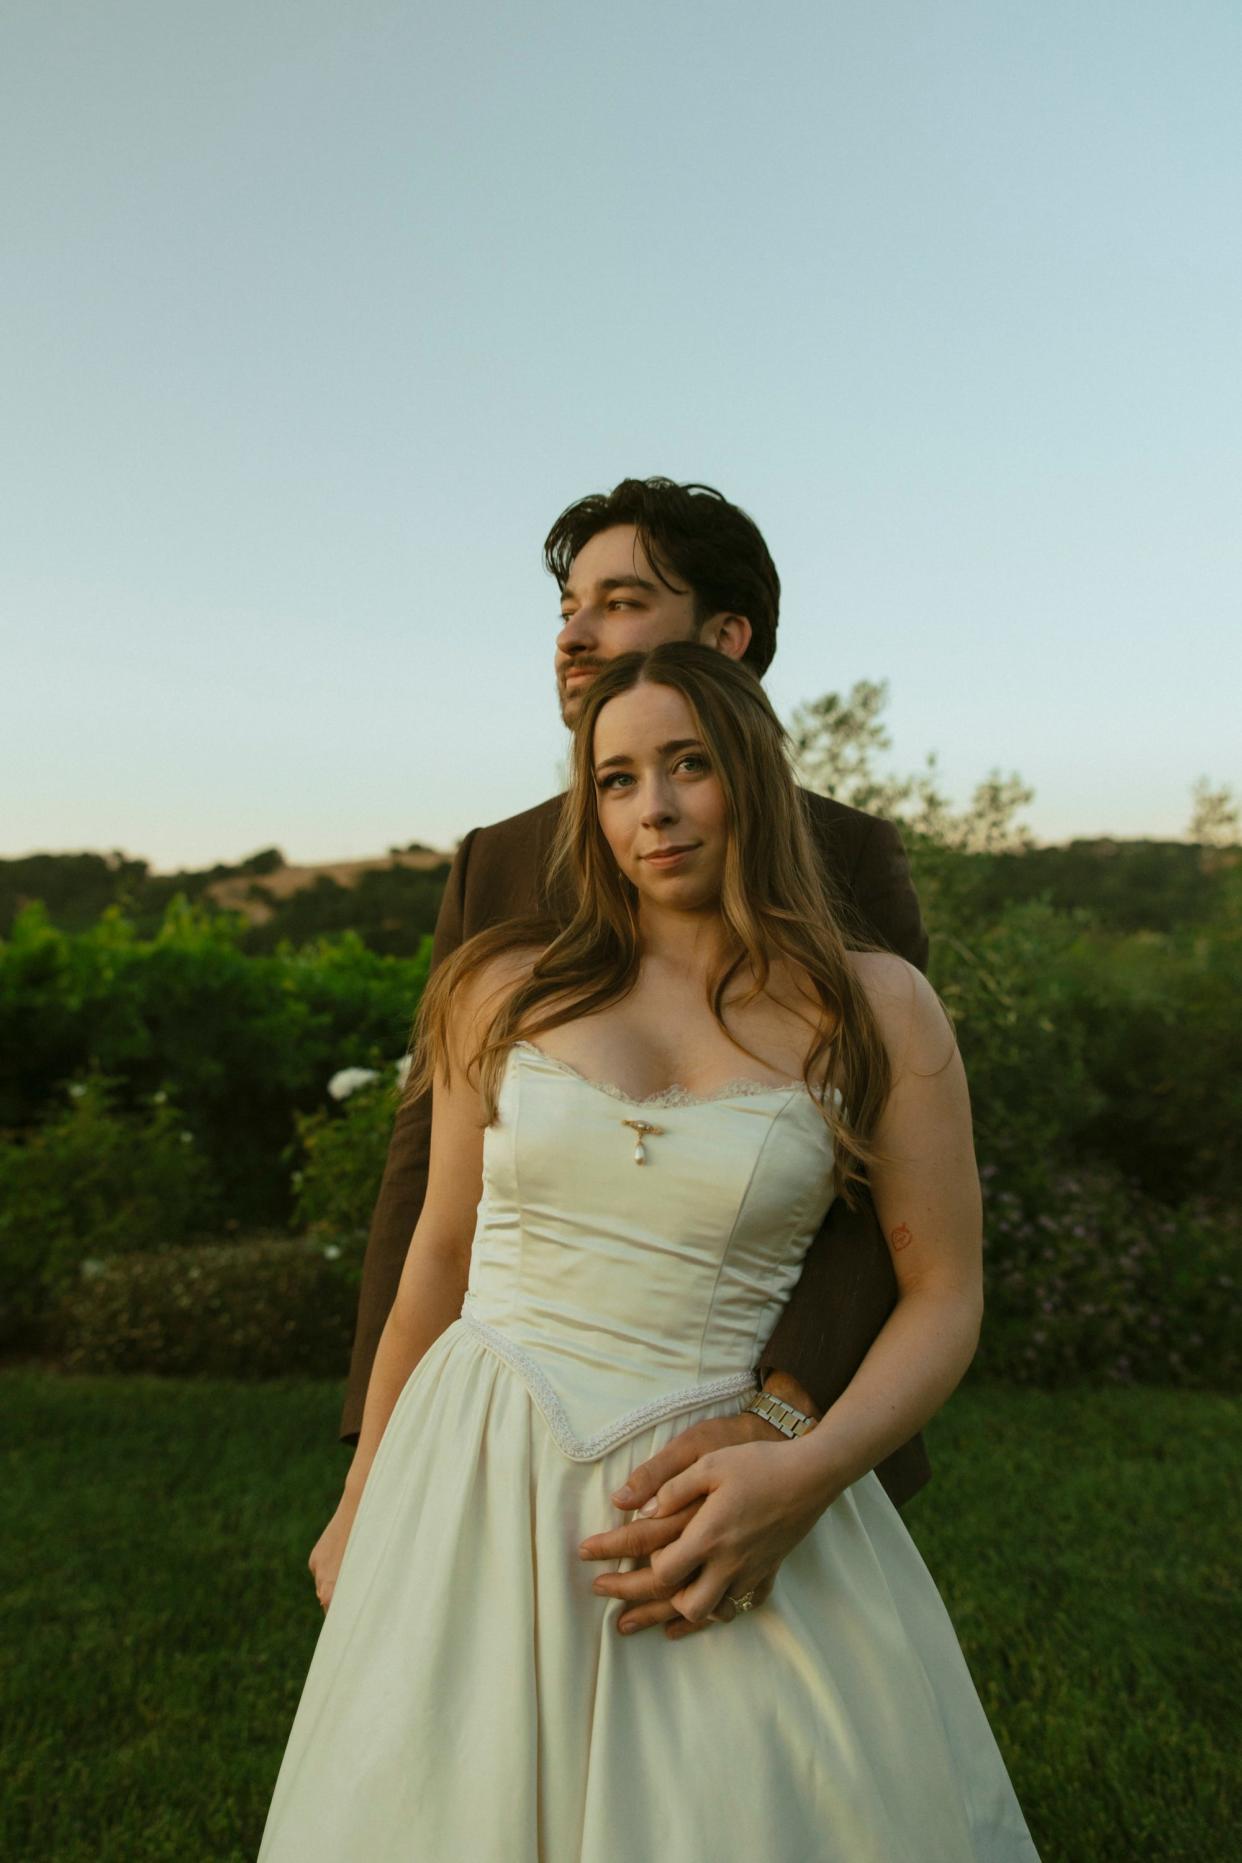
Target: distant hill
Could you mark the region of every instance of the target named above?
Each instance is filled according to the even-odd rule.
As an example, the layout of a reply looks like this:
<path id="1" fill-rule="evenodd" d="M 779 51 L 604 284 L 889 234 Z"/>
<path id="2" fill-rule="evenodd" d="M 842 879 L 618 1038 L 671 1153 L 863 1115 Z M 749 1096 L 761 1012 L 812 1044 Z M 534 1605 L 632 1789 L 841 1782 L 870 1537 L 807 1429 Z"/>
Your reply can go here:
<path id="1" fill-rule="evenodd" d="M 453 855 L 422 847 L 411 847 L 404 850 L 391 850 L 388 856 L 306 865 L 281 864 L 263 872 L 258 879 L 252 867 L 209 880 L 202 894 L 225 909 L 241 912 L 255 924 L 268 923 L 294 894 L 316 886 L 324 879 L 344 889 L 357 889 L 365 874 L 388 873 L 400 869 L 421 873 L 440 872 L 449 866 Z"/>
<path id="2" fill-rule="evenodd" d="M 121 853 L 46 853 L 0 862 L 0 936 L 6 935 L 23 904 L 40 899 L 53 922 L 66 931 L 86 930 L 113 904 L 147 936 L 157 929 L 169 902 L 179 893 L 221 912 L 241 913 L 249 923 L 242 944 L 253 953 L 273 950 L 283 939 L 297 945 L 350 929 L 381 954 L 410 955 L 434 925 L 452 855 L 413 842 L 382 857 L 291 866 L 278 848 L 264 849 L 235 865 L 162 873 Z M 1173 842 L 1096 838 L 1008 853 L 952 856 L 968 868 L 972 918 L 989 920 L 1009 901 L 1045 897 L 1055 908 L 1085 908 L 1102 928 L 1117 931 L 1167 931 L 1238 915 L 1242 880 L 1242 849 Z"/>
<path id="3" fill-rule="evenodd" d="M 311 865 L 289 865 L 278 848 L 267 848 L 232 866 L 219 864 L 207 869 L 155 873 L 146 861 L 118 853 L 46 853 L 0 861 L 0 935 L 6 935 L 18 911 L 31 900 L 40 900 L 54 923 L 68 931 L 85 930 L 114 904 L 146 935 L 155 932 L 170 901 L 179 894 L 213 909 L 241 914 L 250 922 L 244 947 L 255 952 L 273 949 L 284 938 L 297 944 L 347 929 L 355 930 L 373 950 L 388 954 L 410 954 L 433 928 L 452 854 L 413 842 L 384 856 Z"/>

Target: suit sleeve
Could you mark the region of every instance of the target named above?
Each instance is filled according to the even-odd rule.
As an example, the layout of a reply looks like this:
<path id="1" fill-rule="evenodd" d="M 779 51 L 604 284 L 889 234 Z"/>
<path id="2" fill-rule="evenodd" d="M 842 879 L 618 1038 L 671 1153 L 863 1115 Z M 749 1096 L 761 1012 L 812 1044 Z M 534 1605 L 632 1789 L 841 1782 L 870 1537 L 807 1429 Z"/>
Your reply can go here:
<path id="1" fill-rule="evenodd" d="M 861 920 L 875 938 L 926 974 L 929 955 L 929 939 L 912 879 L 909 862 L 900 833 L 893 823 L 877 817 L 861 847 L 853 878 L 853 893 Z"/>
<path id="2" fill-rule="evenodd" d="M 793 1376 L 824 1413 L 847 1387 L 896 1302 L 898 1290 L 891 1256 L 869 1196 L 865 1192 L 860 1209 L 853 1211 L 836 1198 L 807 1253 L 799 1280 L 763 1352 L 758 1370 L 760 1381 L 775 1369 Z M 862 931 L 926 973 L 929 941 L 900 833 L 892 823 L 877 818 L 863 841 L 851 880 L 851 889 Z M 901 1506 L 930 1479 L 931 1469 L 921 1431 L 877 1466 L 875 1472 L 895 1505 Z"/>
<path id="3" fill-rule="evenodd" d="M 399 1110 L 394 1125 L 381 1186 L 372 1217 L 362 1273 L 353 1345 L 344 1406 L 339 1426 L 340 1440 L 357 1444 L 374 1355 L 397 1290 L 408 1247 L 425 1199 L 429 1166 L 432 1096 L 428 1093 Z M 445 886 L 434 930 L 430 968 L 434 968 L 464 941 L 467 866 L 476 831 L 472 829 L 457 849 Z"/>

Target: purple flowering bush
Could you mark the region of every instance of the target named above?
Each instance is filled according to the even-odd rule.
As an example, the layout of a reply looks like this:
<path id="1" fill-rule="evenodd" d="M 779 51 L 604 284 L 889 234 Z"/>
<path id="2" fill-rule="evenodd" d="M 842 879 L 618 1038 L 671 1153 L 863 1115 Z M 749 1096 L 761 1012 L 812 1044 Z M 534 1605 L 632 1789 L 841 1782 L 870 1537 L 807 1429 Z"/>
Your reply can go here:
<path id="1" fill-rule="evenodd" d="M 1103 940 L 1085 917 L 1038 901 L 1009 905 L 988 925 L 933 930 L 931 979 L 953 1017 L 969 1084 L 984 1200 L 985 1319 L 975 1366 L 983 1375 L 1049 1386 L 1081 1381 L 1156 1383 L 1234 1390 L 1242 1370 L 1242 1209 L 1236 1167 L 1241 1072 L 1228 1057 L 1237 1050 L 1238 1020 L 1228 958 L 1237 937 L 1139 935 Z"/>
<path id="2" fill-rule="evenodd" d="M 1078 1382 L 1176 1385 L 1202 1389 L 1237 1390 L 1242 1369 L 1242 1211 L 1201 1197 L 1172 1208 L 1156 1203 L 1110 1167 L 1090 1167 L 1057 1174 L 1046 1199 L 1030 1202 L 1005 1186 L 997 1165 L 983 1166 L 985 1317 L 973 1372 L 1046 1388 Z"/>

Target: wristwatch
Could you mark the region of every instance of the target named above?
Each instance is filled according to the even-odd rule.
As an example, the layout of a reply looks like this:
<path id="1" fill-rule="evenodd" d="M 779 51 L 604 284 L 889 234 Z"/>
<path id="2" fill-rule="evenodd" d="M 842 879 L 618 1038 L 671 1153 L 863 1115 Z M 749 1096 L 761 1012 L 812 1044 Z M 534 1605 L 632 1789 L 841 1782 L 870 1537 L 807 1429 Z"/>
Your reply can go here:
<path id="1" fill-rule="evenodd" d="M 751 1410 L 770 1423 L 788 1438 L 793 1439 L 806 1433 L 814 1427 L 816 1420 L 769 1392 L 759 1388 L 742 1407 L 742 1411 Z"/>

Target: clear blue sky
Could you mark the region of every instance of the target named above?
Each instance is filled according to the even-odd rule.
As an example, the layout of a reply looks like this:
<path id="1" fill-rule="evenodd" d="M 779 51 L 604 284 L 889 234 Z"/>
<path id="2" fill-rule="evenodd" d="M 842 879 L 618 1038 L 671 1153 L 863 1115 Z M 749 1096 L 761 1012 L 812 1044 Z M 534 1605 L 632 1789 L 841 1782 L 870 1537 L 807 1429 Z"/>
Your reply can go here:
<path id="1" fill-rule="evenodd" d="M 557 594 L 539 559 L 548 524 L 576 496 L 652 471 L 711 483 L 748 508 L 767 536 L 784 583 L 779 653 L 767 683 L 779 710 L 863 678 L 890 680 L 891 768 L 912 771 L 935 748 L 955 801 L 994 766 L 1035 786 L 1026 818 L 1037 836 L 1184 834 L 1196 776 L 1242 788 L 1239 314 L 1242 14 L 1234 0 L 774 4 L 384 4 L 379 0 L 9 0 L 0 17 L 0 187 L 5 275 L 0 418 L 0 608 L 4 645 L 0 852 L 119 847 L 164 867 L 237 858 L 272 842 L 302 861 L 374 853 L 415 838 L 442 846 L 559 788 L 564 744 L 550 679 Z"/>

